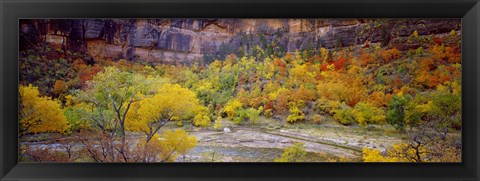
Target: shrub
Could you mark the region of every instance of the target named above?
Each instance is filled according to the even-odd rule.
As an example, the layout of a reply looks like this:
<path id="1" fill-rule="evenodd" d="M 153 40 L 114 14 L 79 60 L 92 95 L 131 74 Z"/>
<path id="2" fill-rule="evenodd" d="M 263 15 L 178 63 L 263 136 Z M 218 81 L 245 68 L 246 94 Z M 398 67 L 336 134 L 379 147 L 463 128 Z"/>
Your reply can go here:
<path id="1" fill-rule="evenodd" d="M 232 101 L 228 101 L 224 108 L 223 112 L 226 113 L 229 118 L 232 118 L 236 116 L 237 114 L 238 109 L 242 108 L 242 103 L 237 100 L 230 100 Z"/>
<path id="2" fill-rule="evenodd" d="M 415 56 L 422 56 L 424 52 L 423 47 L 420 47 L 416 49 L 415 52 Z"/>
<path id="3" fill-rule="evenodd" d="M 346 107 L 344 108 L 340 108 L 333 110 L 334 115 L 333 118 L 338 122 L 344 125 L 350 125 L 354 123 L 354 118 L 352 113 L 352 109 L 350 107 Z"/>
<path id="4" fill-rule="evenodd" d="M 273 112 L 272 109 L 266 109 L 263 114 L 264 114 L 265 117 L 272 117 L 273 116 Z"/>
<path id="5" fill-rule="evenodd" d="M 193 122 L 195 126 L 206 127 L 210 126 L 210 125 L 211 120 L 210 119 L 207 115 L 203 114 L 197 114 L 194 118 Z"/>
<path id="6" fill-rule="evenodd" d="M 385 63 L 387 63 L 391 61 L 392 60 L 400 58 L 401 55 L 399 50 L 395 48 L 391 48 L 393 49 L 384 50 L 379 52 L 380 57 L 382 57 Z"/>
<path id="7" fill-rule="evenodd" d="M 452 31 L 448 34 L 451 36 L 456 36 L 457 34 L 455 30 L 450 30 Z"/>
<path id="8" fill-rule="evenodd" d="M 237 125 L 238 125 L 243 121 L 246 119 L 247 115 L 246 110 L 244 109 L 240 109 L 237 111 L 237 115 L 234 119 L 233 117 L 233 122 Z"/>
<path id="9" fill-rule="evenodd" d="M 253 125 L 257 124 L 260 119 L 259 120 L 259 115 L 261 111 L 262 110 L 258 110 L 253 108 L 250 108 L 245 111 L 246 116 Z"/>
<path id="10" fill-rule="evenodd" d="M 295 102 L 290 102 L 289 104 L 289 108 L 290 114 L 287 118 L 287 122 L 292 123 L 294 123 L 301 120 L 304 120 L 305 116 L 305 115 L 299 108 L 299 107 L 303 107 L 304 105 L 303 101 L 299 101 Z"/>
<path id="11" fill-rule="evenodd" d="M 361 102 L 356 105 L 352 111 L 352 113 L 355 119 L 359 124 L 361 126 L 367 126 L 368 124 L 375 123 L 381 123 L 379 124 L 385 123 L 386 118 L 385 114 L 383 110 L 377 107 L 376 108 L 373 104 Z"/>
<path id="12" fill-rule="evenodd" d="M 311 121 L 315 124 L 319 124 L 324 121 L 324 119 L 321 115 L 317 114 L 316 114 L 311 117 Z"/>
<path id="13" fill-rule="evenodd" d="M 217 118 L 214 123 L 214 127 L 212 127 L 216 130 L 221 130 L 222 128 L 222 122 L 221 124 L 222 119 L 221 121 L 222 117 L 220 116 L 218 117 Z"/>
<path id="14" fill-rule="evenodd" d="M 178 121 L 177 124 L 178 127 L 183 127 L 183 122 L 182 121 Z"/>
<path id="15" fill-rule="evenodd" d="M 284 154 L 283 152 L 280 158 L 275 158 L 274 162 L 301 162 L 305 161 L 307 152 L 305 150 L 304 143 L 298 142 L 289 147 L 284 149 Z"/>
<path id="16" fill-rule="evenodd" d="M 315 104 L 316 109 L 322 113 L 324 114 L 328 114 L 333 115 L 333 110 L 338 108 L 339 107 L 341 103 L 338 101 L 334 101 L 318 100 Z"/>
<path id="17" fill-rule="evenodd" d="M 290 114 L 287 118 L 287 121 L 290 123 L 294 123 L 296 122 L 304 119 L 304 114 L 298 107 L 294 107 L 290 109 Z"/>
<path id="18" fill-rule="evenodd" d="M 419 37 L 418 32 L 416 29 L 412 34 L 411 36 L 414 38 L 418 38 Z"/>

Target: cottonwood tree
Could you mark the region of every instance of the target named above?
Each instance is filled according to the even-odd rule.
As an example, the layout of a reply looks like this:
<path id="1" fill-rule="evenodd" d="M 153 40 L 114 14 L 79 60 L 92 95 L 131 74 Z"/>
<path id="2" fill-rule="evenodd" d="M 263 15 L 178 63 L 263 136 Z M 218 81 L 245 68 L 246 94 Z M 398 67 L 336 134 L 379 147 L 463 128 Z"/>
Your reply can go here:
<path id="1" fill-rule="evenodd" d="M 165 161 L 174 161 L 179 155 L 182 156 L 183 161 L 185 161 L 185 157 L 188 152 L 197 145 L 198 141 L 197 141 L 196 137 L 188 135 L 186 131 L 179 129 L 173 131 L 169 130 L 165 131 L 161 136 L 160 145 L 160 151 L 161 149 L 160 155 L 159 155 L 162 162 Z"/>
<path id="2" fill-rule="evenodd" d="M 32 133 L 47 132 L 56 132 L 63 133 L 68 127 L 68 125 L 62 109 L 60 103 L 54 100 L 49 97 L 44 96 L 40 96 L 38 88 L 31 85 L 26 86 L 20 85 L 19 88 L 19 108 L 20 134 Z"/>
<path id="3" fill-rule="evenodd" d="M 149 142 L 146 142 L 144 138 L 137 143 L 135 147 L 131 153 L 131 159 L 136 162 L 171 162 L 176 161 L 178 156 L 182 156 L 182 161 L 186 161 L 186 154 L 193 148 L 197 145 L 198 141 L 194 136 L 190 136 L 186 131 L 178 129 L 179 130 L 168 130 L 164 132 L 160 135 L 156 133 Z"/>
<path id="4" fill-rule="evenodd" d="M 135 111 L 128 115 L 127 124 L 127 129 L 134 131 L 139 131 L 145 133 L 146 137 L 146 142 L 149 142 L 156 133 L 167 123 L 172 120 L 173 117 L 179 117 L 196 114 L 202 115 L 206 110 L 206 108 L 200 104 L 194 92 L 182 87 L 177 84 L 164 84 L 158 88 L 157 93 L 151 97 L 142 100 L 134 104 Z"/>
<path id="5" fill-rule="evenodd" d="M 97 126 L 102 131 L 101 135 L 106 133 L 111 136 L 118 136 L 121 140 L 121 144 L 107 143 L 102 143 L 116 150 L 121 156 L 125 162 L 129 161 L 128 152 L 125 135 L 125 121 L 128 113 L 131 109 L 131 105 L 136 102 L 143 100 L 148 95 L 153 94 L 156 86 L 160 79 L 156 79 L 153 77 L 146 77 L 139 74 L 131 73 L 126 71 L 122 71 L 115 67 L 106 67 L 105 70 L 95 75 L 91 81 L 87 81 L 87 84 L 84 90 L 77 92 L 76 97 L 86 104 L 90 107 L 89 117 L 93 120 L 95 126 Z M 107 142 L 115 142 L 115 138 L 103 140 Z M 83 142 L 88 148 L 90 142 Z M 111 159 L 116 159 L 114 154 Z M 113 154 L 113 151 L 108 152 Z"/>
<path id="6" fill-rule="evenodd" d="M 84 91 L 79 92 L 77 95 L 81 100 L 90 104 L 91 108 L 91 118 L 101 130 L 109 132 L 113 135 L 115 134 L 121 136 L 123 143 L 125 140 L 125 122 L 127 113 L 129 112 L 133 103 L 140 101 L 147 95 L 154 93 L 156 82 L 153 77 L 146 77 L 141 75 L 120 70 L 114 67 L 107 67 L 104 71 L 99 73 L 93 77 L 93 80 L 87 82 L 87 85 Z M 113 116 L 113 123 L 112 119 L 108 119 L 109 115 Z"/>

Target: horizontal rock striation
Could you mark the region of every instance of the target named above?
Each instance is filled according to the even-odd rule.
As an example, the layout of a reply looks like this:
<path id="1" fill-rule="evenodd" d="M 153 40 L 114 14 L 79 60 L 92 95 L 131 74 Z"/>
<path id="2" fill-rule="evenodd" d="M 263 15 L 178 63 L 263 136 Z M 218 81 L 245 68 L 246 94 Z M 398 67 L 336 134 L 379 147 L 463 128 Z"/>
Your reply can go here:
<path id="1" fill-rule="evenodd" d="M 297 50 L 317 49 L 321 47 L 330 48 L 342 47 L 372 43 L 379 43 L 383 46 L 394 46 L 400 49 L 408 49 L 420 46 L 406 43 L 405 38 L 417 31 L 418 35 L 444 34 L 452 31 L 461 29 L 461 19 L 455 19 L 36 19 L 34 20 L 20 20 L 20 45 L 22 49 L 44 42 L 60 45 L 69 49 L 88 52 L 92 57 L 111 59 L 125 59 L 133 61 L 139 60 L 151 62 L 162 62 L 179 63 L 190 62 L 194 60 L 218 58 L 232 53 L 241 54 L 252 50 L 257 46 L 264 49 L 272 49 L 285 52 L 293 52 Z"/>

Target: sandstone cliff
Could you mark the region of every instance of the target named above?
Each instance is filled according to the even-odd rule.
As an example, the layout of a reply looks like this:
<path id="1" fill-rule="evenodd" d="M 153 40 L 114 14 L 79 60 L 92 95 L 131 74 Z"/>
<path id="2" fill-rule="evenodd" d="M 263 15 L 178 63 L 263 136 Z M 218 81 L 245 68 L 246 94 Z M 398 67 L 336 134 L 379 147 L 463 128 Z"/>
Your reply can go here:
<path id="1" fill-rule="evenodd" d="M 343 47 L 354 45 L 363 45 L 371 43 L 379 43 L 383 46 L 394 46 L 400 49 L 407 49 L 416 48 L 422 45 L 409 42 L 405 39 L 415 31 L 420 35 L 441 34 L 449 33 L 453 30 L 460 32 L 461 26 L 461 19 L 404 19 L 400 20 L 380 19 L 47 19 L 37 19 L 35 20 L 20 20 L 20 46 L 34 46 L 39 43 L 46 42 L 62 46 L 69 49 L 85 51 L 96 58 L 138 60 L 153 62 L 187 62 L 197 59 L 211 59 L 242 51 L 250 51 L 257 45 L 264 49 L 271 48 L 286 52 L 292 52 L 296 50 Z"/>

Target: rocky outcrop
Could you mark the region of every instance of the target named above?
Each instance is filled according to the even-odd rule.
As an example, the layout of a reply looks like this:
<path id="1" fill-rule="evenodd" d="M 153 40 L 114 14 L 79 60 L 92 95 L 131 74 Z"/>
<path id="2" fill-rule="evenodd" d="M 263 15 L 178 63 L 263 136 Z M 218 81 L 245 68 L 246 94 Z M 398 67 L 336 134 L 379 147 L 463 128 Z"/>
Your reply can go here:
<path id="1" fill-rule="evenodd" d="M 461 19 L 302 19 L 70 19 L 20 20 L 20 40 L 21 48 L 32 46 L 41 42 L 46 42 L 62 46 L 69 49 L 85 51 L 96 58 L 138 60 L 156 62 L 190 62 L 196 59 L 209 59 L 221 57 L 231 53 L 241 54 L 250 51 L 258 45 L 264 49 L 271 48 L 276 50 L 292 52 L 298 50 L 341 47 L 371 43 L 380 43 L 385 46 L 393 42 L 397 43 L 417 30 L 419 35 L 442 34 L 461 29 Z M 397 46 L 402 49 L 407 49 L 409 46 Z"/>

